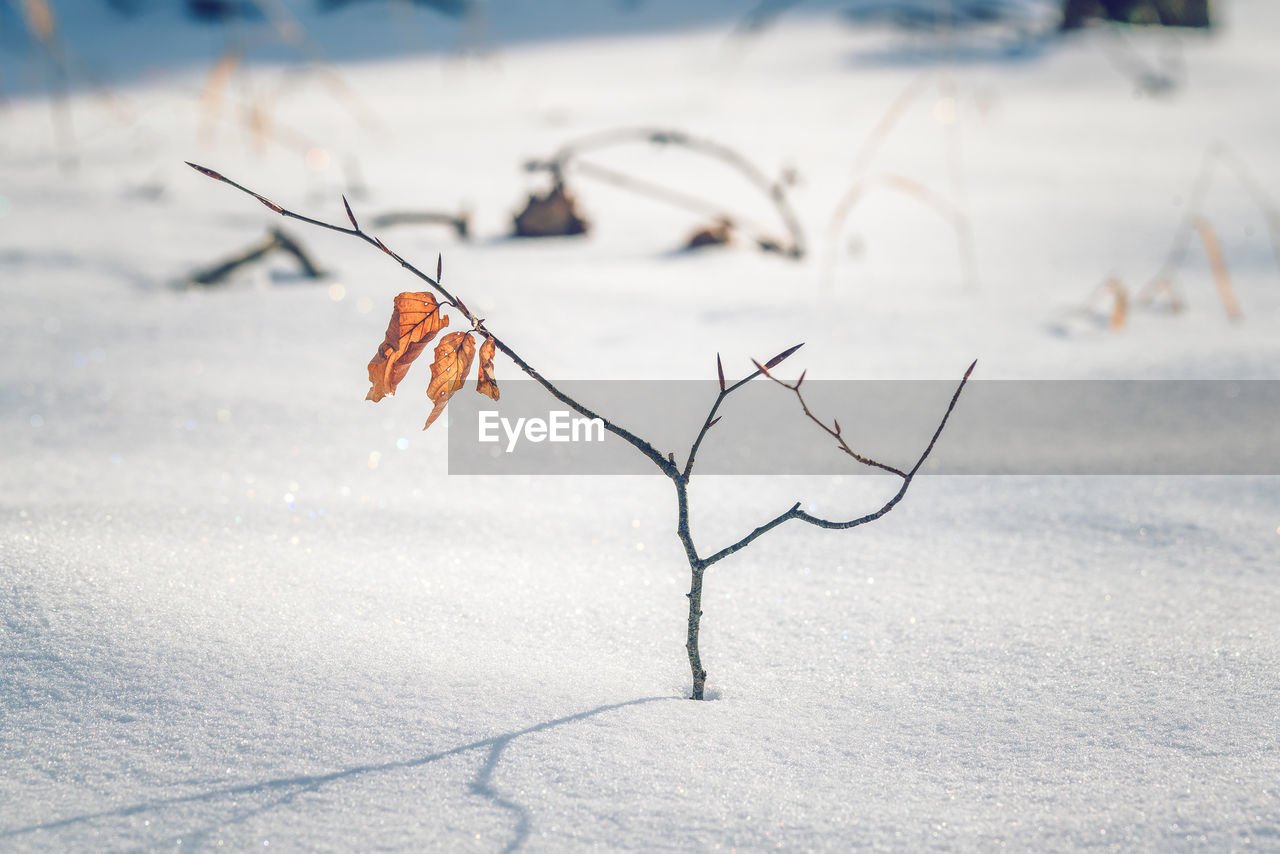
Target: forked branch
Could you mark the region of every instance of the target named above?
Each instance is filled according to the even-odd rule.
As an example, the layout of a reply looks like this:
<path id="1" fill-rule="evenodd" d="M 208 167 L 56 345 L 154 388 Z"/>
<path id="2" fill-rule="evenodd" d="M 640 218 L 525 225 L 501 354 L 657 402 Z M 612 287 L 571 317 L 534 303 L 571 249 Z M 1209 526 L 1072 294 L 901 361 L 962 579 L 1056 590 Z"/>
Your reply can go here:
<path id="1" fill-rule="evenodd" d="M 797 519 L 819 527 L 830 529 L 848 529 L 874 521 L 892 510 L 904 497 L 912 482 L 932 452 L 948 421 L 976 365 L 976 359 L 965 372 L 928 444 L 912 467 L 905 472 L 857 453 L 847 444 L 837 421 L 830 427 L 811 412 L 800 390 L 804 374 L 794 383 L 787 383 L 770 374 L 767 365 L 757 365 L 760 373 L 794 392 L 805 415 L 825 432 L 837 440 L 840 449 L 858 462 L 899 476 L 902 482 L 897 492 L 874 512 L 848 520 L 832 520 L 813 515 L 801 509 L 801 502 L 797 502 L 790 508 L 754 530 L 740 540 L 701 560 L 702 567 L 707 567 L 740 550 L 767 532 L 787 521 Z"/>
<path id="2" fill-rule="evenodd" d="M 975 365 L 969 366 L 929 443 L 913 467 L 906 471 L 878 462 L 855 451 L 844 439 L 838 421 L 829 427 L 810 410 L 800 390 L 804 375 L 793 384 L 784 383 L 769 372 L 801 347 L 798 343 L 762 364 L 757 362 L 755 371 L 731 384 L 726 381 L 722 365 L 717 355 L 719 391 L 689 451 L 684 467 L 678 467 L 673 454 L 663 455 L 654 445 L 597 413 L 571 397 L 539 373 L 513 349 L 486 328 L 484 320 L 475 316 L 459 298 L 441 285 L 441 262 L 437 262 L 436 277 L 430 276 L 390 249 L 383 241 L 363 230 L 345 197 L 343 203 L 351 227 L 321 221 L 294 212 L 206 167 L 188 164 L 201 173 L 248 194 L 277 214 L 358 238 L 374 246 L 418 278 L 469 321 L 473 331 L 485 337 L 483 348 L 492 346 L 506 355 L 525 373 L 559 401 L 587 418 L 600 420 L 605 429 L 623 439 L 649 458 L 673 483 L 677 500 L 677 533 L 691 570 L 686 647 L 693 680 L 692 699 L 703 699 L 707 674 L 700 660 L 699 639 L 703 582 L 706 568 L 752 543 L 757 538 L 787 521 L 797 519 L 819 527 L 838 529 L 854 527 L 875 520 L 891 510 L 901 499 L 936 444 Z M 799 502 L 739 540 L 706 558 L 699 556 L 691 531 L 688 489 L 698 451 L 711 428 L 720 420 L 719 409 L 727 397 L 761 374 L 795 392 L 804 414 L 838 442 L 842 451 L 860 463 L 894 474 L 903 480 L 897 493 L 875 512 L 850 520 L 829 520 L 804 512 Z M 397 300 L 411 298 L 433 306 L 434 330 L 442 327 L 435 298 L 426 293 L 402 294 Z M 482 374 L 486 349 L 481 350 Z M 463 332 L 460 337 L 470 344 L 471 339 Z M 438 400 L 433 419 L 442 405 Z M 446 345 L 443 339 L 437 353 Z"/>

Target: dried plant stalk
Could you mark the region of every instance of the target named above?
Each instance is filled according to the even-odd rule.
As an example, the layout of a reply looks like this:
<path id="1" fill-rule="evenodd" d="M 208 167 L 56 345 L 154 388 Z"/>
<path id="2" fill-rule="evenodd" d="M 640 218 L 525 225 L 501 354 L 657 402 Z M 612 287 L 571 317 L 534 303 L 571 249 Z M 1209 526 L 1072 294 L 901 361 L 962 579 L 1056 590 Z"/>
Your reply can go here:
<path id="1" fill-rule="evenodd" d="M 1242 314 L 1233 290 L 1223 254 L 1215 231 L 1207 220 L 1201 219 L 1197 224 L 1196 228 L 1212 270 L 1218 294 L 1229 319 L 1237 322 L 1242 319 Z"/>

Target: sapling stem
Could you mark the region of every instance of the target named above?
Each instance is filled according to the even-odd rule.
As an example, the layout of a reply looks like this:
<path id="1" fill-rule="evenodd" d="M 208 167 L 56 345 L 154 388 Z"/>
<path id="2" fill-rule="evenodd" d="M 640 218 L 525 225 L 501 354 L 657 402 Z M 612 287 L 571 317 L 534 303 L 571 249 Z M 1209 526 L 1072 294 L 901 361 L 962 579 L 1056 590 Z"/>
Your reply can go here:
<path id="1" fill-rule="evenodd" d="M 790 385 L 769 372 L 801 347 L 799 343 L 762 364 L 756 362 L 756 370 L 730 385 L 725 379 L 722 365 L 717 355 L 719 390 L 681 468 L 670 453 L 664 455 L 654 445 L 577 401 L 533 368 L 524 358 L 486 327 L 484 319 L 476 317 L 463 302 L 440 284 L 440 261 L 434 279 L 393 251 L 383 241 L 362 230 L 345 197 L 344 206 L 351 228 L 299 215 L 210 169 L 188 163 L 196 170 L 253 197 L 277 214 L 364 240 L 384 253 L 455 307 L 470 323 L 474 331 L 485 336 L 522 371 L 562 403 L 588 418 L 601 420 L 607 430 L 621 438 L 647 457 L 674 484 L 677 504 L 677 536 L 685 552 L 691 575 L 686 647 L 692 678 L 692 699 L 703 700 L 708 676 L 701 662 L 699 643 L 704 575 L 707 569 L 785 522 L 795 519 L 823 528 L 840 529 L 856 527 L 880 518 L 899 503 L 937 442 L 977 362 L 969 365 L 928 445 L 908 472 L 877 462 L 854 451 L 842 437 L 838 422 L 830 429 L 808 407 L 799 388 L 804 377 Z M 804 415 L 837 440 L 840 448 L 858 463 L 889 472 L 903 479 L 899 491 L 875 512 L 848 520 L 830 520 L 802 511 L 800 502 L 709 557 L 701 557 L 692 536 L 688 492 L 698 448 L 720 418 L 717 414 L 726 397 L 761 375 L 790 389 L 796 395 Z"/>

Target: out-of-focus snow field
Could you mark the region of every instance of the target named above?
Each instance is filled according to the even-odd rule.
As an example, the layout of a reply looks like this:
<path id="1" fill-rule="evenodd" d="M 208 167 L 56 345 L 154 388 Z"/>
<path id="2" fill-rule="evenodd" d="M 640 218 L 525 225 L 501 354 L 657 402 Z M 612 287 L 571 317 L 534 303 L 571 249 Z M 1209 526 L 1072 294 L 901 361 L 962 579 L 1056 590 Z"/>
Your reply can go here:
<path id="1" fill-rule="evenodd" d="M 1065 315 L 1111 272 L 1138 287 L 1160 267 L 1206 145 L 1222 139 L 1280 194 L 1279 10 L 1265 0 L 1235 0 L 1215 37 L 1178 36 L 1186 81 L 1169 97 L 1140 96 L 1108 60 L 1102 33 L 1051 43 L 1023 58 L 971 56 L 958 66 L 926 60 L 936 43 L 899 33 L 853 31 L 822 7 L 790 14 L 753 39 L 730 38 L 733 15 L 629 34 L 630 16 L 680 22 L 680 3 L 595 8 L 597 31 L 569 40 L 504 38 L 498 23 L 479 55 L 440 50 L 466 34 L 443 17 L 360 4 L 307 23 L 331 46 L 344 27 L 363 55 L 332 66 L 363 104 L 354 109 L 311 74 L 279 98 L 275 119 L 297 145 L 259 152 L 234 120 L 205 135 L 197 96 L 225 34 L 159 11 L 131 26 L 103 11 L 77 47 L 87 65 L 123 69 L 109 104 L 89 87 L 69 99 L 79 168 L 60 170 L 56 105 L 37 90 L 39 62 L 9 52 L 3 67 L 11 95 L 0 116 L 0 850 L 737 850 L 958 849 L 1280 850 L 1279 484 L 1275 478 L 922 478 L 888 518 L 848 533 L 785 526 L 708 573 L 702 649 L 713 701 L 691 703 L 683 640 L 688 580 L 668 482 L 658 478 L 470 478 L 446 475 L 444 422 L 425 435 L 424 366 L 379 406 L 364 402 L 365 364 L 383 335 L 391 297 L 413 281 L 358 241 L 288 223 L 181 164 L 199 161 L 297 210 L 339 222 L 353 158 L 368 190 L 355 211 L 470 207 L 477 240 L 462 244 L 446 229 L 386 229 L 387 242 L 428 269 L 442 251 L 446 281 L 542 373 L 555 378 L 709 378 L 719 351 L 730 375 L 800 340 L 808 344 L 787 366 L 818 378 L 956 378 L 975 356 L 980 378 L 1280 378 L 1280 284 L 1262 215 L 1227 172 L 1219 173 L 1204 207 L 1221 239 L 1245 321 L 1226 321 L 1198 246 L 1178 277 L 1191 307 L 1180 316 L 1136 312 L 1122 334 Z M 803 179 L 792 196 L 816 252 L 800 264 L 740 247 L 692 256 L 671 252 L 698 220 L 582 179 L 578 193 L 596 228 L 590 239 L 525 243 L 500 239 L 536 179 L 519 167 L 577 134 L 633 123 L 678 128 L 730 143 L 770 172 L 793 165 Z M 980 286 L 965 288 L 952 232 L 909 200 L 872 194 L 850 220 L 829 287 L 820 273 L 827 216 L 848 184 L 854 155 L 898 94 L 920 73 L 955 75 L 964 183 L 977 245 Z M 835 516 L 873 508 L 892 485 L 882 479 L 715 479 L 693 485 L 694 536 L 715 550 L 799 499 Z M 935 90 L 908 109 L 873 165 L 948 190 L 948 108 Z M 228 288 L 174 289 L 190 271 L 247 246 L 275 223 L 290 229 L 334 275 L 320 285 L 294 279 L 281 261 L 242 272 Z M 611 163 L 727 199 L 740 190 L 712 167 L 636 147 L 611 154 Z M 253 64 L 232 83 L 224 111 L 282 79 L 279 65 Z M 1155 57 L 1173 36 L 1133 35 L 1137 55 Z"/>

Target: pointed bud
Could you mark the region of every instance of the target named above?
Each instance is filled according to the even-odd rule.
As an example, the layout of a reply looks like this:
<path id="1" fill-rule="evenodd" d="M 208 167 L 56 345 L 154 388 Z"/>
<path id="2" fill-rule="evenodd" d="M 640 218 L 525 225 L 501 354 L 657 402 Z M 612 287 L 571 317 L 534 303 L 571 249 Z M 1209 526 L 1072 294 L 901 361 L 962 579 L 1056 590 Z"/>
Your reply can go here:
<path id="1" fill-rule="evenodd" d="M 227 179 L 219 173 L 215 171 L 188 161 L 184 161 L 186 164 L 202 174 L 213 179 L 225 182 Z"/>
<path id="2" fill-rule="evenodd" d="M 283 214 L 285 209 L 270 200 L 258 194 L 253 194 L 260 202 L 277 214 Z"/>
<path id="3" fill-rule="evenodd" d="M 772 368 L 776 366 L 803 346 L 803 342 L 790 348 L 777 355 L 764 364 L 764 368 Z"/>
<path id="4" fill-rule="evenodd" d="M 841 433 L 841 428 L 837 419 L 834 420 L 835 428 L 835 432 L 838 437 Z"/>
<path id="5" fill-rule="evenodd" d="M 968 380 L 976 366 L 977 360 L 975 359 L 964 374 L 964 380 Z"/>
<path id="6" fill-rule="evenodd" d="M 438 253 L 437 267 L 436 276 L 437 284 L 441 281 L 442 277 L 442 254 Z"/>
<path id="7" fill-rule="evenodd" d="M 361 231 L 347 199 L 344 194 L 342 198 L 347 215 L 353 227 L 357 231 Z"/>
<path id="8" fill-rule="evenodd" d="M 720 356 L 717 352 L 717 367 L 720 391 L 725 391 L 726 383 Z"/>
<path id="9" fill-rule="evenodd" d="M 807 373 L 807 369 L 802 372 L 800 376 L 796 382 L 793 388 L 798 391 L 800 387 L 804 380 L 805 376 Z"/>
<path id="10" fill-rule="evenodd" d="M 719 422 L 723 416 L 718 416 L 708 424 L 708 429 L 715 426 L 715 424 Z"/>

